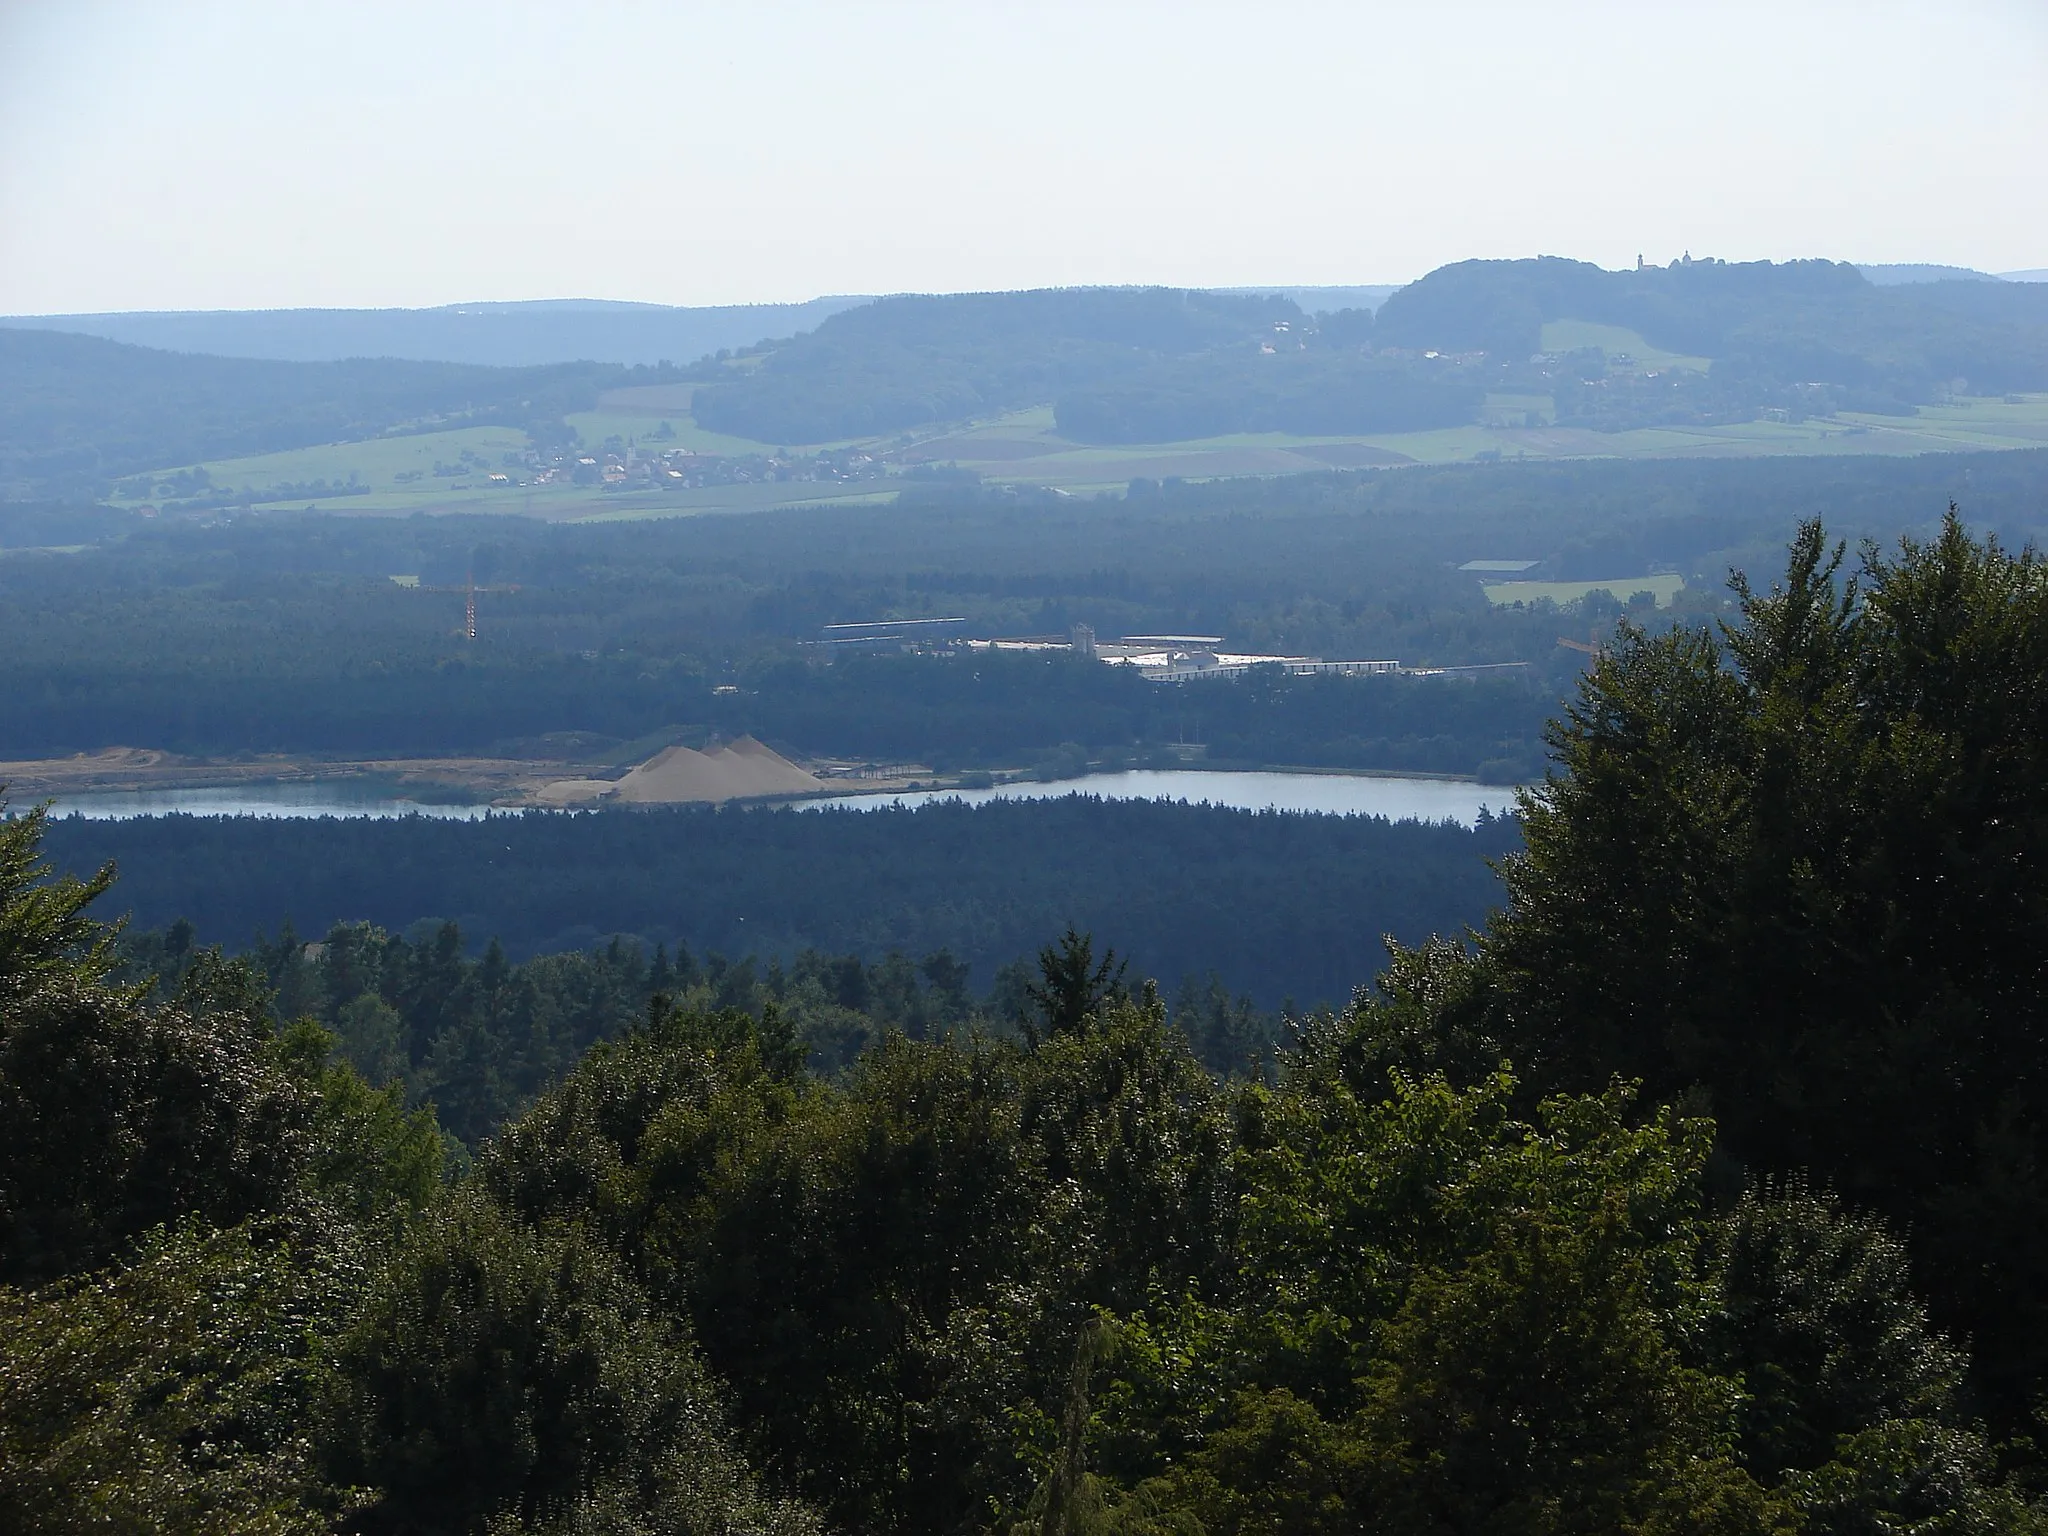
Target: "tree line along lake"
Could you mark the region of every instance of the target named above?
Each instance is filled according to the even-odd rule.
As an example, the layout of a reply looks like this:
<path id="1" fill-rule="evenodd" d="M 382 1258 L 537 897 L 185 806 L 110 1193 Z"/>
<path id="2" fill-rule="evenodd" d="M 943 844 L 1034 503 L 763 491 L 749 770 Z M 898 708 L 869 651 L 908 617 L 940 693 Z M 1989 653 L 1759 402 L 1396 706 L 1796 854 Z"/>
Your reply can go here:
<path id="1" fill-rule="evenodd" d="M 915 807 L 949 799 L 973 804 L 1002 799 L 1040 799 L 1087 794 L 1109 800 L 1162 800 L 1240 809 L 1472 824 L 1483 808 L 1495 815 L 1514 809 L 1515 788 L 1452 778 L 1358 774 L 1194 769 L 1143 769 L 1094 773 L 1051 782 L 1022 781 L 979 787 L 827 795 L 789 802 L 805 808 Z M 445 803 L 411 797 L 385 783 L 333 779 L 209 788 L 188 787 L 79 793 L 54 797 L 52 814 L 105 820 L 167 815 L 285 818 L 418 816 L 470 820 L 508 812 L 483 804 Z"/>

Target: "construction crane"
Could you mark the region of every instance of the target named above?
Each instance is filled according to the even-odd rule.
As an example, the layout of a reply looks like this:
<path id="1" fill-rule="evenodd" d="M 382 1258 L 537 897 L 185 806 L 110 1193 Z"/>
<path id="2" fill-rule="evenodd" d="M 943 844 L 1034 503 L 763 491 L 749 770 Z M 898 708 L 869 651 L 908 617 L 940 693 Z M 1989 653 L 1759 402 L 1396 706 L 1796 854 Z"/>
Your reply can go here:
<path id="1" fill-rule="evenodd" d="M 465 609 L 463 633 L 467 640 L 474 641 L 477 635 L 477 596 L 481 593 L 515 593 L 522 589 L 518 584 L 478 585 L 471 571 L 463 587 L 445 586 L 423 586 L 416 590 L 444 593 L 462 592 L 465 597 Z"/>
<path id="2" fill-rule="evenodd" d="M 1604 646 L 1601 642 L 1597 628 L 1589 631 L 1589 641 L 1581 641 L 1563 636 L 1558 636 L 1557 645 L 1596 658 L 1603 656 L 1605 652 Z"/>

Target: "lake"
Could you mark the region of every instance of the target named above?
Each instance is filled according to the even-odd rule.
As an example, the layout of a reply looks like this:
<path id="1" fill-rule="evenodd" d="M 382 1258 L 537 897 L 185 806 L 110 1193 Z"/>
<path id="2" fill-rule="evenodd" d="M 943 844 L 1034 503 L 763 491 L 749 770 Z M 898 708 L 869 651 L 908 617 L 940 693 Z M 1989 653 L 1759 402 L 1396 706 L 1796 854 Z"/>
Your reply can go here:
<path id="1" fill-rule="evenodd" d="M 343 780 L 312 780 L 212 788 L 181 788 L 91 792 L 53 797 L 52 815 L 77 815 L 90 819 L 124 819 L 177 813 L 198 816 L 252 816 L 268 818 L 357 817 L 386 818 L 415 815 L 446 819 L 480 820 L 490 808 L 482 805 L 425 803 L 399 797 L 388 784 L 372 785 Z"/>
<path id="2" fill-rule="evenodd" d="M 1020 782 L 990 788 L 838 795 L 797 802 L 801 809 L 911 807 L 946 800 L 976 803 L 997 799 L 1040 799 L 1082 794 L 1112 799 L 1168 800 L 1249 809 L 1472 823 L 1483 806 L 1497 813 L 1514 806 L 1514 789 L 1465 781 L 1364 775 L 1218 771 L 1184 769 L 1101 773 L 1048 783 Z M 52 814 L 114 820 L 176 813 L 199 816 L 394 818 L 409 815 L 473 821 L 491 813 L 485 805 L 428 803 L 404 798 L 389 787 L 337 779 L 221 787 L 83 793 L 56 797 Z"/>
<path id="3" fill-rule="evenodd" d="M 972 804 L 994 799 L 1031 799 L 1083 794 L 1112 799 L 1171 800 L 1255 810 L 1275 810 L 1323 814 L 1383 816 L 1391 820 L 1455 821 L 1470 827 L 1483 806 L 1497 814 L 1514 806 L 1515 789 L 1466 781 L 1366 775 L 1198 770 L 1135 770 L 1116 773 L 1101 773 L 1048 783 L 1020 782 L 984 789 L 958 789 L 833 797 L 803 802 L 804 809 L 837 805 L 867 810 L 888 805 L 915 806 L 952 798 Z"/>

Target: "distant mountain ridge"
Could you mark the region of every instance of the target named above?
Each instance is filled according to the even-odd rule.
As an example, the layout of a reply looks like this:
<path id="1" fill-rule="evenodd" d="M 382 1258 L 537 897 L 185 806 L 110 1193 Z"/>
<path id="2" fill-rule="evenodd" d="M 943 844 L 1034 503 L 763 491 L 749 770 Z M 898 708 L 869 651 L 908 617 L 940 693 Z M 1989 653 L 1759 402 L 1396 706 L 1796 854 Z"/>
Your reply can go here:
<path id="1" fill-rule="evenodd" d="M 556 444 L 575 440 L 567 415 L 596 409 L 600 394 L 634 385 L 669 385 L 646 428 L 670 417 L 753 444 L 908 448 L 935 427 L 1050 410 L 1029 429 L 1066 446 L 1171 444 L 1256 437 L 1352 438 L 1468 428 L 1610 432 L 1829 419 L 1843 413 L 1906 417 L 1937 401 L 2048 392 L 2048 283 L 1993 280 L 1926 267 L 1877 283 L 1850 263 L 1693 261 L 1616 271 L 1560 257 L 1453 263 L 1399 289 L 1086 287 L 691 309 L 574 299 L 408 311 L 287 311 L 61 317 L 0 321 L 0 496 L 101 495 L 122 475 L 292 448 L 459 426 L 504 425 Z M 421 353 L 496 358 L 496 363 L 420 359 Z M 589 361 L 509 364 L 512 358 L 580 356 Z M 640 417 L 596 430 L 624 435 Z"/>
<path id="2" fill-rule="evenodd" d="M 1857 270 L 1871 283 L 1878 286 L 1893 286 L 1955 280 L 1995 282 L 2005 280 L 2002 276 L 1971 268 L 1940 264 L 1920 263 L 1856 263 Z"/>
<path id="3" fill-rule="evenodd" d="M 294 362 L 179 353 L 53 330 L 0 327 L 0 499 L 104 494 L 108 481 L 133 472 L 380 435 L 457 426 L 504 425 L 539 434 L 559 433 L 563 414 L 592 407 L 602 389 L 659 376 L 606 364 L 572 363 L 513 369 L 389 359 Z"/>
<path id="4" fill-rule="evenodd" d="M 762 441 L 812 443 L 867 437 L 1051 404 L 1059 432 L 1072 441 L 1106 444 L 1172 441 L 1244 432 L 1348 433 L 1431 429 L 1469 421 L 1484 394 L 1474 380 L 1412 377 L 1412 370 L 1359 349 L 1372 330 L 1372 313 L 1357 307 L 1314 318 L 1284 294 L 1163 288 L 1047 288 L 1006 293 L 893 296 L 829 318 L 817 330 L 768 349 L 745 370 L 709 369 L 692 405 L 699 425 Z"/>
<path id="5" fill-rule="evenodd" d="M 1891 286 L 1950 281 L 2021 282 L 2048 282 L 2048 268 L 2025 269 L 1995 273 L 1959 266 L 1923 263 L 1857 263 L 1857 269 L 1874 285 Z"/>
<path id="6" fill-rule="evenodd" d="M 1374 344 L 1480 353 L 1511 363 L 1542 351 L 1544 325 L 1570 319 L 1625 328 L 1660 348 L 1713 360 L 1713 374 L 1726 386 L 1742 385 L 1760 400 L 1784 389 L 1812 385 L 1848 392 L 1851 408 L 1909 410 L 1961 379 L 1975 392 L 2048 390 L 2048 287 L 1974 279 L 1877 286 L 1851 265 L 1820 260 L 1736 263 L 1707 259 L 1617 271 L 1559 257 L 1511 261 L 1467 261 L 1440 268 L 1391 297 L 1375 315 Z"/>
<path id="7" fill-rule="evenodd" d="M 1978 279 L 1875 284 L 1853 265 L 1822 260 L 1738 263 L 1707 259 L 1617 271 L 1561 257 L 1452 263 L 1393 293 L 1377 305 L 1311 314 L 1288 295 L 1165 289 L 1054 289 L 992 294 L 896 296 L 832 316 L 810 333 L 758 350 L 743 369 L 704 369 L 694 407 L 699 425 L 765 442 L 812 443 L 867 437 L 1049 405 L 1064 439 L 1097 444 L 1169 443 L 1242 434 L 1400 433 L 1472 424 L 1529 425 L 1532 417 L 1601 431 L 1733 424 L 1768 412 L 1796 420 L 1845 410 L 1904 416 L 1946 395 L 2048 391 L 2048 287 Z M 1635 362 L 1634 352 L 1663 349 L 1686 364 L 1677 370 Z M 1579 339 L 1546 344 L 1546 328 L 1564 321 Z"/>
<path id="8" fill-rule="evenodd" d="M 1244 296 L 1278 296 L 1293 302 L 1306 314 L 1311 315 L 1348 309 L 1372 312 L 1404 284 L 1380 284 L 1376 285 L 1345 285 L 1295 286 L 1273 285 L 1216 288 L 1205 291 Z"/>
<path id="9" fill-rule="evenodd" d="M 812 328 L 831 315 L 870 301 L 856 295 L 792 303 L 685 308 L 620 301 L 573 299 L 458 304 L 426 309 L 294 309 L 239 311 L 180 311 L 0 317 L 0 326 L 82 334 L 165 351 L 276 361 L 319 362 L 379 358 L 498 367 L 526 367 L 577 361 L 624 365 L 687 364 L 723 350 L 736 350 Z"/>
<path id="10" fill-rule="evenodd" d="M 831 295 L 798 302 L 721 306 L 672 306 L 646 302 L 579 298 L 470 302 L 421 308 L 293 308 L 260 310 L 146 311 L 0 316 L 0 327 L 81 334 L 165 351 L 260 360 L 314 362 L 377 358 L 519 368 L 579 361 L 627 365 L 690 364 L 719 352 L 740 350 L 810 331 L 835 314 L 876 302 L 876 296 Z M 1287 298 L 1306 313 L 1340 309 L 1372 310 L 1401 285 L 1259 286 L 1204 290 L 1234 296 Z"/>

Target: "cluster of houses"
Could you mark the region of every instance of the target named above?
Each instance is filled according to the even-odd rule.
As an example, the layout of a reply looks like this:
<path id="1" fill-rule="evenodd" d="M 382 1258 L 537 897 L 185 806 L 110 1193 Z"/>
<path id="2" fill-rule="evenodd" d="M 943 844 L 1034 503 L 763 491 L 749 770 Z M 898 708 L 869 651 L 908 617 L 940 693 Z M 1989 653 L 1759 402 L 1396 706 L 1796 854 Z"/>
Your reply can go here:
<path id="1" fill-rule="evenodd" d="M 879 460 L 857 449 L 827 450 L 811 456 L 771 454 L 720 455 L 683 448 L 653 447 L 611 439 L 602 450 L 579 448 L 529 453 L 527 470 L 515 483 L 506 475 L 491 474 L 490 481 L 528 485 L 571 484 L 621 490 L 680 490 L 732 484 L 862 480 L 882 477 L 886 470 Z"/>

